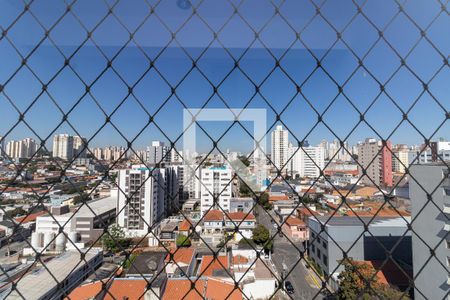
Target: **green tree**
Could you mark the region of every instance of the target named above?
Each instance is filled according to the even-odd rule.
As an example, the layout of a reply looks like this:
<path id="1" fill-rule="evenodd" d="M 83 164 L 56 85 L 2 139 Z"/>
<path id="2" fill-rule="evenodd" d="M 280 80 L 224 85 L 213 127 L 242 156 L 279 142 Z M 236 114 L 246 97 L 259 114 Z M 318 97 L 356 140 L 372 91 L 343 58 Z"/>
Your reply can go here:
<path id="1" fill-rule="evenodd" d="M 190 247 L 191 245 L 191 241 L 188 236 L 182 235 L 178 235 L 176 239 L 176 246 L 179 247 Z"/>
<path id="2" fill-rule="evenodd" d="M 269 201 L 269 194 L 267 193 L 262 193 L 259 197 L 259 204 L 265 208 L 263 209 L 269 210 L 273 208 L 273 206 Z"/>
<path id="3" fill-rule="evenodd" d="M 82 203 L 84 203 L 92 199 L 91 198 L 89 195 L 83 192 L 81 195 L 78 195 L 73 198 L 73 204 L 76 205 Z"/>
<path id="4" fill-rule="evenodd" d="M 103 248 L 109 251 L 113 252 L 117 252 L 129 246 L 130 242 L 130 240 L 126 238 L 125 239 L 125 234 L 123 230 L 118 226 L 116 224 L 112 225 L 108 228 L 108 233 L 104 233 L 102 237 L 102 240 Z"/>
<path id="5" fill-rule="evenodd" d="M 368 264 L 355 262 L 350 259 L 343 260 L 344 270 L 338 275 L 339 282 L 340 284 L 338 294 L 338 299 L 346 300 L 355 299 L 387 299 L 409 299 L 408 295 L 403 295 L 403 293 L 396 289 L 384 283 L 379 283 L 377 276 L 375 276 L 376 270 Z"/>
<path id="6" fill-rule="evenodd" d="M 262 246 L 267 250 L 271 250 L 273 246 L 273 243 L 271 239 L 270 241 L 270 232 L 264 225 L 260 224 L 254 229 L 253 230 L 253 234 L 252 238 L 254 242 L 258 245 Z"/>

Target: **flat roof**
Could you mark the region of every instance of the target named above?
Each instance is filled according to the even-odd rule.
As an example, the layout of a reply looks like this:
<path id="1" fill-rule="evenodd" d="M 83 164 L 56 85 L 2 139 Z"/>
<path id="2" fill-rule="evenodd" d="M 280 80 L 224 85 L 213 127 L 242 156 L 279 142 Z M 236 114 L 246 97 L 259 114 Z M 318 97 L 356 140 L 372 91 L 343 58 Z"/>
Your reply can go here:
<path id="1" fill-rule="evenodd" d="M 90 201 L 83 205 L 76 212 L 76 217 L 91 217 L 95 214 L 95 215 L 99 215 L 108 212 L 108 211 L 116 209 L 117 205 L 117 197 L 113 196 L 109 196 L 111 197 L 108 197 L 97 200 Z"/>
<path id="2" fill-rule="evenodd" d="M 68 251 L 61 255 L 52 259 L 44 265 L 48 268 L 41 267 L 22 277 L 18 282 L 16 287 L 17 291 L 15 290 L 8 295 L 8 299 L 38 299 L 57 286 L 55 279 L 59 282 L 61 282 L 78 269 L 82 267 L 99 253 L 99 250 L 91 249 L 87 252 L 85 252 L 85 260 L 80 260 L 80 253 L 77 251 Z"/>
<path id="3" fill-rule="evenodd" d="M 318 219 L 321 224 L 325 223 L 329 226 L 362 226 L 364 222 L 364 224 L 369 224 L 369 226 L 384 227 L 406 227 L 407 225 L 406 221 L 411 222 L 411 216 L 397 217 L 374 217 L 376 218 L 368 217 L 344 216 L 336 216 L 331 218 L 328 216 L 317 216 L 315 217 L 309 217 L 310 221 L 316 222 Z"/>

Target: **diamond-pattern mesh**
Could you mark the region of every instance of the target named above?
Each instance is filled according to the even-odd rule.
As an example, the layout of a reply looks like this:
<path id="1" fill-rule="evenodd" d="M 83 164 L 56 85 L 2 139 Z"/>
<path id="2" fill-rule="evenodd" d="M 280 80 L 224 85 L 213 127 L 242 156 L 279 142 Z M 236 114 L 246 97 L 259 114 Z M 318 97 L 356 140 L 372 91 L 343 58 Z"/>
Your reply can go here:
<path id="1" fill-rule="evenodd" d="M 446 221 L 448 216 L 434 200 L 435 192 L 448 178 L 436 183 L 433 190 L 426 189 L 409 171 L 410 166 L 403 163 L 386 143 L 404 134 L 414 135 L 424 146 L 421 155 L 442 132 L 448 133 L 449 97 L 439 87 L 449 84 L 449 44 L 445 30 L 449 20 L 448 1 L 348 1 L 252 1 L 248 0 L 204 1 L 119 1 L 29 1 L 5 1 L 0 24 L 0 59 L 6 67 L 1 71 L 0 91 L 3 122 L 0 128 L 3 143 L 21 131 L 33 137 L 40 146 L 24 161 L 11 161 L 9 167 L 13 175 L 1 184 L 0 197 L 19 184 L 29 190 L 35 200 L 25 217 L 41 211 L 54 220 L 58 230 L 79 254 L 79 263 L 88 263 L 87 253 L 108 237 L 116 244 L 123 258 L 109 275 L 102 279 L 98 297 L 116 298 L 109 288 L 122 271 L 127 269 L 150 238 L 155 239 L 160 248 L 168 257 L 151 277 L 134 268 L 146 285 L 139 297 L 169 298 L 153 288 L 171 262 L 184 271 L 183 266 L 173 259 L 182 248 L 173 249 L 160 239 L 159 222 L 150 223 L 138 213 L 148 232 L 124 246 L 115 236 L 113 227 L 104 219 L 97 227 L 104 231 L 82 251 L 66 230 L 76 213 L 62 224 L 46 204 L 51 193 L 63 182 L 80 196 L 81 204 L 74 211 L 86 210 L 95 215 L 90 198 L 105 183 L 127 197 L 125 205 L 116 211 L 116 216 L 132 208 L 133 197 L 146 189 L 148 180 L 165 192 L 173 208 L 171 213 L 188 222 L 191 228 L 203 225 L 205 216 L 215 208 L 228 217 L 228 210 L 216 202 L 227 187 L 214 194 L 196 175 L 190 180 L 197 180 L 216 201 L 199 219 L 192 219 L 177 200 L 185 196 L 170 191 L 158 178 L 159 174 L 138 152 L 138 147 L 149 134 L 160 136 L 170 148 L 155 166 L 161 166 L 172 151 L 183 157 L 178 149 L 185 131 L 171 127 L 176 111 L 185 108 L 204 108 L 218 107 L 231 110 L 236 120 L 224 129 L 212 130 L 193 117 L 190 125 L 199 127 L 209 155 L 217 154 L 230 163 L 224 145 L 232 132 L 238 132 L 239 139 L 260 143 L 232 108 L 267 108 L 268 114 L 267 137 L 281 123 L 302 152 L 309 139 L 325 136 L 338 140 L 340 151 L 350 155 L 354 152 L 345 145 L 363 130 L 381 140 L 383 145 L 367 166 L 355 161 L 362 173 L 354 186 L 367 179 L 378 190 L 383 203 L 370 217 L 366 217 L 349 205 L 351 190 L 341 190 L 325 173 L 338 152 L 322 167 L 305 151 L 306 155 L 320 170 L 320 176 L 308 183 L 309 188 L 301 194 L 291 187 L 290 179 L 284 170 L 295 154 L 280 168 L 275 165 L 268 153 L 264 153 L 274 173 L 267 188 L 283 183 L 292 188 L 289 192 L 300 199 L 295 208 L 281 222 L 263 204 L 260 190 L 248 192 L 255 200 L 253 208 L 239 222 L 231 221 L 237 235 L 244 237 L 239 229 L 253 210 L 259 223 L 265 220 L 279 224 L 271 233 L 267 244 L 275 244 L 269 260 L 263 247 L 248 243 L 256 257 L 238 277 L 219 256 L 229 250 L 231 241 L 227 238 L 215 248 L 193 229 L 188 236 L 215 258 L 194 276 L 182 276 L 189 284 L 182 298 L 206 297 L 202 281 L 215 263 L 232 286 L 221 298 L 234 299 L 236 291 L 245 299 L 252 299 L 242 280 L 259 263 L 275 278 L 276 287 L 270 298 L 319 299 L 340 295 L 331 283 L 333 274 L 343 267 L 349 252 L 365 237 L 371 237 L 385 255 L 370 275 L 355 271 L 362 283 L 355 298 L 369 294 L 374 298 L 387 298 L 373 288 L 377 273 L 389 264 L 394 264 L 398 275 L 407 278 L 408 283 L 397 296 L 404 299 L 413 295 L 430 298 L 414 284 L 421 272 L 410 273 L 391 256 L 408 235 L 415 234 L 430 251 L 427 261 L 436 260 L 445 271 L 448 263 L 436 259 L 436 249 L 446 242 L 447 234 L 442 235 L 438 244 L 428 244 L 415 230 L 414 224 L 424 209 L 434 207 Z M 54 135 L 64 131 L 87 137 L 80 152 L 68 161 L 47 157 L 57 177 L 43 189 L 24 174 L 50 151 L 49 146 Z M 59 237 L 54 234 L 43 249 L 35 249 L 27 234 L 22 241 L 33 253 L 33 261 L 19 274 L 11 273 L 6 266 L 0 265 L 5 284 L 4 297 L 26 298 L 20 289 L 20 282 L 40 264 L 61 288 L 69 284 L 53 275 L 45 250 Z M 381 151 L 387 150 L 407 170 L 393 187 L 387 190 L 366 172 Z M 416 183 L 428 198 L 413 219 L 405 218 L 393 201 L 395 188 L 406 178 Z M 369 226 L 378 221 L 379 213 L 387 207 L 407 224 L 407 229 L 388 250 Z M 342 253 L 342 259 L 330 274 L 321 274 L 309 258 L 310 245 L 320 241 L 319 235 L 326 236 Z M 299 207 L 304 207 L 321 226 L 306 244 L 293 240 L 282 228 Z M 342 208 L 363 224 L 364 229 L 351 245 L 344 245 L 325 229 L 336 218 Z M 99 177 L 87 192 L 66 174 L 83 151 L 102 168 Z M 304 203 L 319 183 L 324 183 L 342 200 L 324 220 Z M 117 184 L 116 170 L 126 168 L 127 156 L 150 169 L 149 176 L 130 192 Z M 120 140 L 125 147 L 111 162 L 97 159 L 93 147 L 104 141 Z M 26 234 L 22 229 L 26 219 L 15 220 L 2 205 L 5 220 L 15 222 L 5 238 L 10 243 Z M 432 120 L 424 123 L 424 108 L 434 109 Z M 285 280 L 293 282 L 296 288 L 294 295 L 286 292 Z M 195 173 L 208 163 L 204 155 L 193 168 Z M 244 179 L 236 173 L 227 185 L 237 182 L 246 185 Z M 435 159 L 450 171 L 448 163 L 439 156 Z M 291 115 L 301 111 L 309 115 L 303 119 Z M 73 286 L 61 295 L 68 298 Z M 398 90 L 407 90 L 407 100 Z M 169 216 L 164 212 L 155 219 Z M 338 56 L 345 52 L 345 61 Z"/>

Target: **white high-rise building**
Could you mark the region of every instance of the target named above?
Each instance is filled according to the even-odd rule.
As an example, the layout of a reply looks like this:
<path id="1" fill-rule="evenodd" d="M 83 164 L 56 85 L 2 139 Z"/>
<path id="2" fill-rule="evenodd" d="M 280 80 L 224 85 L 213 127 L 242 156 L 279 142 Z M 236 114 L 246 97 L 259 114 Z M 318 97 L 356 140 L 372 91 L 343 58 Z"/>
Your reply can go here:
<path id="1" fill-rule="evenodd" d="M 271 158 L 272 162 L 277 169 L 281 171 L 286 170 L 287 168 L 286 164 L 288 160 L 288 131 L 283 129 L 282 125 L 278 125 L 272 133 L 271 140 Z"/>
<path id="2" fill-rule="evenodd" d="M 70 160 L 73 158 L 74 152 L 74 137 L 67 134 L 59 134 L 54 136 L 53 141 L 53 157 L 55 157 L 60 158 L 66 160 Z"/>
<path id="3" fill-rule="evenodd" d="M 9 158 L 16 159 L 25 158 L 29 158 L 34 155 L 38 148 L 38 146 L 34 140 L 30 138 L 27 138 L 20 141 L 16 141 L 12 140 L 7 143 L 6 150 L 6 154 Z"/>
<path id="4" fill-rule="evenodd" d="M 202 216 L 210 207 L 216 208 L 220 205 L 221 208 L 225 211 L 229 211 L 230 207 L 230 201 L 232 197 L 232 170 L 228 167 L 224 166 L 222 167 L 214 167 L 206 168 L 201 170 L 201 212 Z"/>
<path id="5" fill-rule="evenodd" d="M 320 171 L 324 169 L 325 164 L 324 160 L 325 152 L 323 147 L 314 147 L 310 146 L 306 147 L 294 147 L 290 144 L 289 151 L 289 157 L 293 156 L 292 157 L 288 164 L 288 169 L 291 175 L 293 176 L 297 175 L 301 177 L 309 177 L 316 178 L 320 176 Z"/>
<path id="6" fill-rule="evenodd" d="M 98 160 L 102 160 L 103 158 L 103 149 L 101 148 L 95 148 L 94 150 L 93 148 L 93 153 L 95 158 Z"/>
<path id="7" fill-rule="evenodd" d="M 170 162 L 173 163 L 182 163 L 183 161 L 183 154 L 182 150 L 177 150 L 174 148 L 172 148 L 170 152 Z"/>
<path id="8" fill-rule="evenodd" d="M 151 170 L 142 166 L 133 166 L 132 169 L 119 170 L 117 179 L 117 183 L 119 187 L 117 209 L 117 222 L 120 227 L 124 228 L 128 235 L 133 236 L 142 236 L 148 233 L 148 228 L 161 220 L 165 217 L 165 212 L 164 203 L 165 199 L 164 182 L 164 175 L 157 169 Z M 130 199 L 128 203 L 127 198 Z"/>

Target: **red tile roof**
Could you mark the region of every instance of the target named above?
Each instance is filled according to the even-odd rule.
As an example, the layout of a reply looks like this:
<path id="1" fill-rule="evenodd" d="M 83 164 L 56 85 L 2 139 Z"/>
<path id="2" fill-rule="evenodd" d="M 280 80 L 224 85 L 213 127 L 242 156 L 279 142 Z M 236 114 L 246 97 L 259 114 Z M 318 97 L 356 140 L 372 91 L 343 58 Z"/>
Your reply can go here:
<path id="1" fill-rule="evenodd" d="M 227 213 L 226 217 L 229 219 L 234 220 L 238 220 L 240 221 L 245 219 L 246 220 L 254 220 L 256 219 L 254 215 L 250 213 L 250 214 L 247 215 L 247 213 L 241 212 L 233 212 L 231 213 Z"/>
<path id="2" fill-rule="evenodd" d="M 289 197 L 286 195 L 271 195 L 273 194 L 269 195 L 269 201 L 276 201 L 289 200 Z"/>
<path id="3" fill-rule="evenodd" d="M 304 222 L 298 218 L 290 216 L 286 221 L 286 224 L 289 226 L 306 226 L 305 222 Z"/>
<path id="4" fill-rule="evenodd" d="M 180 263 L 189 264 L 192 260 L 194 253 L 194 248 L 190 247 L 188 248 L 180 248 L 171 250 L 171 253 L 174 253 L 174 256 L 173 261 L 178 264 Z M 167 254 L 165 260 L 166 263 L 170 261 L 170 256 L 171 255 Z"/>
<path id="5" fill-rule="evenodd" d="M 74 299 L 81 300 L 94 299 L 102 290 L 102 282 L 100 281 L 95 281 L 95 282 L 82 285 L 79 286 L 74 289 L 65 299 Z"/>
<path id="6" fill-rule="evenodd" d="M 216 300 L 222 299 L 235 300 L 239 300 L 243 299 L 242 291 L 235 287 L 232 283 L 213 278 L 209 278 L 207 283 L 207 287 L 205 297 L 205 299 L 212 299 Z"/>
<path id="7" fill-rule="evenodd" d="M 202 260 L 199 273 L 202 276 L 213 276 L 214 271 L 227 269 L 228 271 L 228 257 L 226 256 L 218 256 L 215 260 L 214 256 L 210 255 L 205 255 Z"/>
<path id="8" fill-rule="evenodd" d="M 178 227 L 179 231 L 188 231 L 190 230 L 192 225 L 190 224 L 192 224 L 189 220 L 185 219 L 186 220 L 181 221 Z"/>
<path id="9" fill-rule="evenodd" d="M 195 290 L 193 287 L 191 290 L 191 281 L 187 279 L 168 279 L 165 290 L 162 299 L 165 300 L 173 300 L 177 299 L 194 300 L 203 300 L 203 297 L 206 281 L 202 279 L 200 279 L 195 282 Z"/>
<path id="10" fill-rule="evenodd" d="M 204 220 L 205 221 L 222 221 L 224 216 L 223 215 L 222 211 L 218 210 L 211 210 L 205 215 Z"/>
<path id="11" fill-rule="evenodd" d="M 104 300 L 129 299 L 144 299 L 144 294 L 147 289 L 147 281 L 143 279 L 115 279 L 107 291 L 110 293 L 106 293 Z"/>
<path id="12" fill-rule="evenodd" d="M 237 256 L 233 256 L 233 265 L 240 264 L 245 264 L 249 262 L 248 258 L 244 256 L 240 255 L 235 255 Z"/>
<path id="13" fill-rule="evenodd" d="M 191 289 L 191 281 L 187 279 L 168 279 L 162 300 L 169 300 L 184 299 L 189 300 L 201 300 L 205 299 L 218 300 L 226 299 L 235 300 L 239 300 L 243 299 L 242 292 L 237 288 L 233 285 L 235 284 L 214 278 L 210 278 L 206 279 L 200 279 L 195 282 L 195 289 Z"/>
<path id="14" fill-rule="evenodd" d="M 42 215 L 46 214 L 46 212 L 45 211 L 41 211 L 39 212 L 33 213 L 27 216 L 20 217 L 13 219 L 18 223 L 22 222 L 22 224 L 30 222 L 32 222 L 36 221 L 36 218 Z"/>

